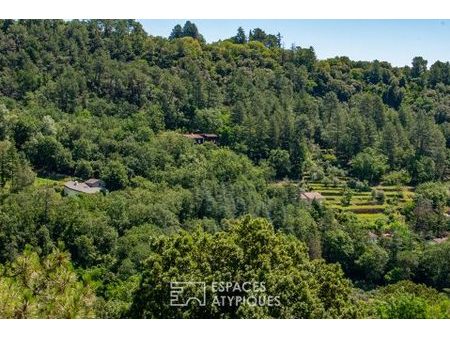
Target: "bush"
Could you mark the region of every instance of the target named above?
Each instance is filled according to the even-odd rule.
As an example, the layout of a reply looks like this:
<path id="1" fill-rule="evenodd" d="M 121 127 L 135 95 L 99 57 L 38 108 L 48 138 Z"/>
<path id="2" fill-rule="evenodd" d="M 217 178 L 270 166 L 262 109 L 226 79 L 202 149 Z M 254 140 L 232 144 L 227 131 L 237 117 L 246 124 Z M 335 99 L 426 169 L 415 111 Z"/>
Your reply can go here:
<path id="1" fill-rule="evenodd" d="M 449 205 L 448 200 L 449 202 L 449 197 L 448 188 L 444 184 L 437 182 L 429 182 L 418 185 L 416 189 L 416 200 L 421 199 L 419 198 L 424 198 L 431 201 L 434 208 L 439 211 L 443 213 L 444 208 Z"/>
<path id="2" fill-rule="evenodd" d="M 345 189 L 343 195 L 341 199 L 341 204 L 344 206 L 349 206 L 351 203 L 351 199 L 353 195 L 352 191 L 349 189 Z"/>
<path id="3" fill-rule="evenodd" d="M 355 179 L 350 179 L 348 183 L 348 186 L 353 189 L 359 192 L 366 192 L 371 191 L 371 189 L 367 181 L 362 181 Z"/>
<path id="4" fill-rule="evenodd" d="M 328 187 L 333 184 L 333 182 L 330 178 L 326 177 L 324 177 L 321 182 L 325 187 Z"/>
<path id="5" fill-rule="evenodd" d="M 384 204 L 385 200 L 385 194 L 383 190 L 379 190 L 373 189 L 372 192 L 372 199 L 376 201 L 379 204 Z"/>
<path id="6" fill-rule="evenodd" d="M 405 170 L 401 170 L 399 171 L 393 171 L 386 174 L 382 177 L 382 180 L 385 185 L 405 185 L 411 182 L 411 177 L 409 173 Z"/>
<path id="7" fill-rule="evenodd" d="M 369 317 L 382 318 L 410 319 L 413 318 L 448 318 L 448 314 L 450 309 L 450 301 L 446 295 L 439 293 L 435 290 L 420 284 L 415 284 L 409 281 L 401 281 L 401 282 L 376 289 L 372 294 L 371 301 L 366 302 L 369 309 Z"/>
<path id="8" fill-rule="evenodd" d="M 111 191 L 125 188 L 129 182 L 126 168 L 121 162 L 117 161 L 110 161 L 104 168 L 102 178 L 106 185 L 106 188 Z"/>
<path id="9" fill-rule="evenodd" d="M 352 165 L 352 171 L 355 176 L 362 180 L 367 180 L 372 183 L 377 182 L 385 172 L 387 168 L 387 161 L 386 157 L 374 149 L 370 148 L 366 148 L 363 152 L 358 153 L 352 160 L 351 167 Z"/>
<path id="10" fill-rule="evenodd" d="M 322 169 L 323 168 L 315 167 L 310 170 L 310 177 L 312 181 L 317 182 L 323 180 L 325 177 L 324 173 Z"/>
<path id="11" fill-rule="evenodd" d="M 75 168 L 75 176 L 76 176 L 83 179 L 88 179 L 92 177 L 94 173 L 93 169 L 89 161 L 83 160 L 81 160 L 77 162 Z"/>
<path id="12" fill-rule="evenodd" d="M 332 183 L 333 187 L 335 187 L 340 186 L 338 185 L 342 182 L 338 179 L 340 178 L 334 177 L 332 179 Z"/>

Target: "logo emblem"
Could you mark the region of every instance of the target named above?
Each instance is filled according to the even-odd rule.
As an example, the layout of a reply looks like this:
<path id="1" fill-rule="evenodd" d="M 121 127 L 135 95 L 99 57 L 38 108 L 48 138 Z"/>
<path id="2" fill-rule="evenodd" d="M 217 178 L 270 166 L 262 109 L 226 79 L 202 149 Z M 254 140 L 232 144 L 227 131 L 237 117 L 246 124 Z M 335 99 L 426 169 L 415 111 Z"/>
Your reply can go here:
<path id="1" fill-rule="evenodd" d="M 205 282 L 170 282 L 170 305 L 173 306 L 185 307 L 189 305 L 189 303 L 196 303 L 200 306 L 206 306 L 206 286 Z"/>

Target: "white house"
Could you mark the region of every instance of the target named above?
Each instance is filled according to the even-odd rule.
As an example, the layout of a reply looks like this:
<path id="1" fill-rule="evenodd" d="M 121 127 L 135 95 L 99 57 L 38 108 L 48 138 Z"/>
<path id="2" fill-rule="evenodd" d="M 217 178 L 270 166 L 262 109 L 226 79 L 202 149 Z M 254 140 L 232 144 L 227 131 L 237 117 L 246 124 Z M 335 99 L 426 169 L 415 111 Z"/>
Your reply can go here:
<path id="1" fill-rule="evenodd" d="M 98 179 L 93 179 L 93 178 L 83 182 L 73 181 L 69 181 L 64 184 L 64 193 L 68 196 L 80 194 L 80 193 L 91 194 L 100 192 L 105 189 L 104 186 L 104 182 Z"/>

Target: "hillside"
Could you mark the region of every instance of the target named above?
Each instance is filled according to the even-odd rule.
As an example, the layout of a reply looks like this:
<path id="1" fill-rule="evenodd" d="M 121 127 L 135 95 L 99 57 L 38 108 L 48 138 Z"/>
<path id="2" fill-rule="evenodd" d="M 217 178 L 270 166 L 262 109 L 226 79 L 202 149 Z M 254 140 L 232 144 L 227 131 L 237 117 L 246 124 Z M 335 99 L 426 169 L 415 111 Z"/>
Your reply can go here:
<path id="1" fill-rule="evenodd" d="M 255 28 L 249 35 L 241 29 L 227 40 L 207 44 L 193 22 L 175 28 L 168 39 L 150 35 L 134 20 L 0 20 L 0 301 L 0 317 L 33 318 L 52 317 L 157 318 L 450 318 L 449 221 L 450 63 L 438 62 L 430 65 L 420 56 L 414 58 L 410 67 L 397 68 L 384 61 L 362 62 L 343 57 L 318 61 L 313 47 L 282 48 L 281 36 Z M 191 280 L 199 282 L 260 280 L 266 284 L 265 295 L 279 294 L 283 306 L 274 308 L 248 306 L 176 308 L 168 306 L 170 282 Z M 91 178 L 101 179 L 106 186 L 101 193 L 67 196 L 65 185 L 70 179 L 75 185 Z M 323 202 L 302 200 L 301 192 L 321 192 Z M 198 142 L 191 134 L 208 134 L 212 141 Z M 58 288 L 62 274 L 71 282 Z M 16 291 L 12 299 L 8 290 Z"/>

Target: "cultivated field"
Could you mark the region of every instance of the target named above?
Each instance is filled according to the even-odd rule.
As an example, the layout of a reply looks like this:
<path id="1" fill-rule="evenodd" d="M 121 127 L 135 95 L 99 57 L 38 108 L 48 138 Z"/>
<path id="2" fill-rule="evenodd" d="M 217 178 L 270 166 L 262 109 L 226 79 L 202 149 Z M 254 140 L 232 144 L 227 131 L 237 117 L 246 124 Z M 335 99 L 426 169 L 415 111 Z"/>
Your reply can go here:
<path id="1" fill-rule="evenodd" d="M 375 199 L 371 191 L 357 191 L 353 189 L 349 189 L 351 193 L 350 205 L 345 205 L 342 200 L 346 186 L 344 182 L 336 185 L 326 185 L 322 183 L 312 182 L 306 182 L 305 186 L 311 191 L 316 191 L 321 193 L 325 199 L 324 204 L 336 209 L 348 211 L 355 213 L 362 220 L 374 221 L 381 218 L 385 218 L 388 210 L 394 210 L 402 207 L 409 201 L 411 201 L 414 195 L 413 188 L 408 186 L 386 186 L 382 185 L 371 187 L 371 189 L 377 191 L 379 195 L 384 195 L 384 198 Z"/>

